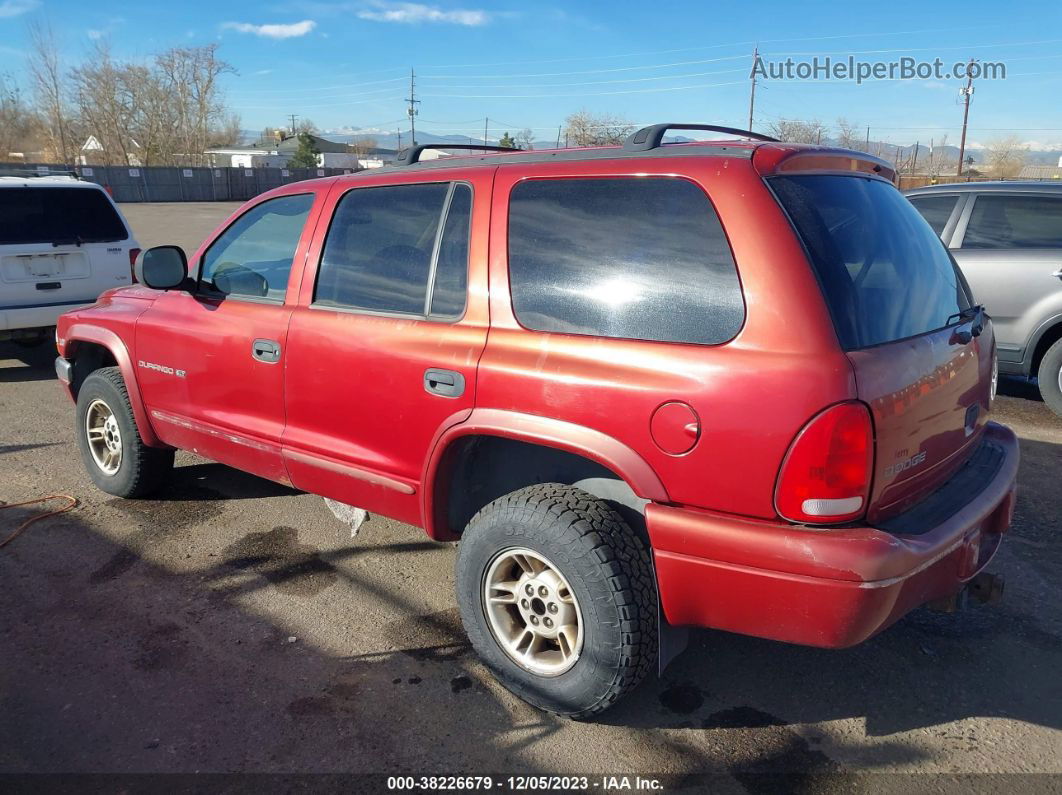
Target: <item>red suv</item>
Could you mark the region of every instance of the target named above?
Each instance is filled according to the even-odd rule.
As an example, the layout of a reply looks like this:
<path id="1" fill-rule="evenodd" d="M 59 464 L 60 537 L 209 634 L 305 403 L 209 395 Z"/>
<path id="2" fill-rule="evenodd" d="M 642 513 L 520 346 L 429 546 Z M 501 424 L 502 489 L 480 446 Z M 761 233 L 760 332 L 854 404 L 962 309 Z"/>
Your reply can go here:
<path id="1" fill-rule="evenodd" d="M 1011 521 L 1019 451 L 1013 432 L 987 420 L 995 389 L 994 332 L 937 235 L 893 186 L 891 165 L 860 152 L 780 143 L 755 134 L 705 125 L 659 125 L 635 132 L 624 146 L 448 157 L 422 162 L 416 146 L 394 167 L 283 186 L 246 203 L 187 263 L 181 249 L 159 246 L 140 255 L 137 286 L 115 290 L 59 321 L 57 371 L 77 404 L 76 431 L 86 468 L 101 490 L 128 498 L 146 495 L 164 483 L 177 448 L 421 527 L 435 540 L 457 540 L 457 602 L 474 648 L 507 687 L 540 708 L 584 718 L 604 710 L 674 653 L 678 626 L 712 627 L 795 643 L 838 648 L 861 642 L 917 606 L 1000 584 L 983 572 Z M 669 128 L 719 130 L 748 139 L 663 145 Z"/>

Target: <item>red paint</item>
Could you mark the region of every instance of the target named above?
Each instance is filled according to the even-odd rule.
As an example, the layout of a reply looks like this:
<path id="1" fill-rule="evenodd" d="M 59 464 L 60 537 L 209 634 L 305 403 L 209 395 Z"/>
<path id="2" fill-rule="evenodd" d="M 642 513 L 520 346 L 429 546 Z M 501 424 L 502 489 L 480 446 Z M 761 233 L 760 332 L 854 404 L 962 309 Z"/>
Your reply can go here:
<path id="1" fill-rule="evenodd" d="M 244 205 L 221 229 L 258 202 L 280 195 L 313 191 L 315 202 L 296 252 L 284 304 L 208 299 L 177 291 L 162 293 L 137 286 L 106 295 L 95 307 L 69 313 L 59 321 L 60 355 L 76 359 L 79 346 L 90 341 L 108 347 L 123 370 L 139 429 L 147 442 L 194 449 L 233 466 L 421 526 L 435 539 L 454 538 L 445 503 L 456 444 L 471 434 L 494 435 L 574 452 L 609 468 L 644 501 L 664 612 L 671 621 L 825 646 L 857 643 L 923 601 L 953 592 L 986 562 L 1011 518 L 1018 452 L 1012 433 L 985 423 L 992 342 L 989 330 L 972 346 L 953 345 L 941 332 L 848 355 L 840 348 L 826 306 L 801 244 L 764 182 L 764 175 L 801 170 L 892 176 L 883 161 L 856 153 L 793 145 L 726 142 L 733 155 L 704 157 L 711 143 L 677 146 L 672 156 L 506 163 L 506 155 L 453 160 L 452 166 L 371 172 L 285 186 Z M 745 324 L 732 342 L 714 346 L 648 342 L 529 331 L 519 325 L 511 307 L 507 255 L 509 193 L 523 179 L 637 176 L 685 178 L 707 192 L 732 246 L 747 310 Z M 467 311 L 453 324 L 311 307 L 315 274 L 332 211 L 345 191 L 359 187 L 452 179 L 469 183 L 474 190 Z M 785 522 L 776 511 L 775 490 L 785 457 L 808 422 L 835 403 L 868 407 L 873 426 L 874 464 L 868 511 L 846 527 L 814 529 Z M 1006 462 L 993 481 L 952 518 L 916 537 L 892 536 L 871 526 L 940 486 L 987 433 L 1007 449 Z M 457 399 L 427 393 L 422 383 L 425 368 L 452 369 L 465 377 L 466 389 Z M 283 356 L 277 365 L 251 359 L 251 342 L 258 337 L 280 342 Z M 887 470 L 907 446 L 926 452 L 924 469 Z M 969 437 L 957 422 L 973 399 L 983 409 Z M 195 268 L 210 240 L 189 260 Z"/>

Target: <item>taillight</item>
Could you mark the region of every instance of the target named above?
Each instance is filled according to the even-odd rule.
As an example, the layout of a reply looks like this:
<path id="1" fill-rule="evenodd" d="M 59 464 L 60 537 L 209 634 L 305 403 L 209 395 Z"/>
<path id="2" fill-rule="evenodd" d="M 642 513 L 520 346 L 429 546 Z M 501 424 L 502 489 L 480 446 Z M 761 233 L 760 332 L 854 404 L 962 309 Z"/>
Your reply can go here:
<path id="1" fill-rule="evenodd" d="M 135 262 L 141 251 L 141 248 L 130 248 L 129 251 L 130 278 L 132 283 L 137 283 L 137 279 L 135 273 Z"/>
<path id="2" fill-rule="evenodd" d="M 793 522 L 828 524 L 849 521 L 860 516 L 866 511 L 873 469 L 874 445 L 871 417 L 865 404 L 853 401 L 834 405 L 814 417 L 802 430 L 791 445 L 781 468 L 775 494 L 775 507 L 781 516 Z"/>

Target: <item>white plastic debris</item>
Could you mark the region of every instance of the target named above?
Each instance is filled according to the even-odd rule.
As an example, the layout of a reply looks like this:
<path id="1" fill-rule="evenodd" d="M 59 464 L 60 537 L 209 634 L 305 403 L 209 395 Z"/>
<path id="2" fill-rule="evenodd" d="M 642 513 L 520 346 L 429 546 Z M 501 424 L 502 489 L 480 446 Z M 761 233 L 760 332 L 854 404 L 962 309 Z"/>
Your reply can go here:
<path id="1" fill-rule="evenodd" d="M 348 505 L 328 498 L 323 498 L 328 508 L 339 521 L 350 526 L 350 537 L 354 538 L 357 534 L 360 527 L 368 517 L 367 512 L 363 509 Z"/>

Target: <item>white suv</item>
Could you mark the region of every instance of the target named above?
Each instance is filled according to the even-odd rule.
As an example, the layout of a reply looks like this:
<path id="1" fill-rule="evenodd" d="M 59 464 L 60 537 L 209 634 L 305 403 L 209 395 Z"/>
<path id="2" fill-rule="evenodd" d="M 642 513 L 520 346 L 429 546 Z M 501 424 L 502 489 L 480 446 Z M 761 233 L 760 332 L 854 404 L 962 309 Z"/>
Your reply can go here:
<path id="1" fill-rule="evenodd" d="M 81 181 L 75 176 L 31 175 L 23 176 L 0 176 L 0 341 L 11 339 L 28 343 L 48 338 L 59 314 L 76 307 L 93 303 L 103 291 L 132 283 L 132 265 L 140 249 L 125 220 L 108 194 L 97 184 Z"/>

